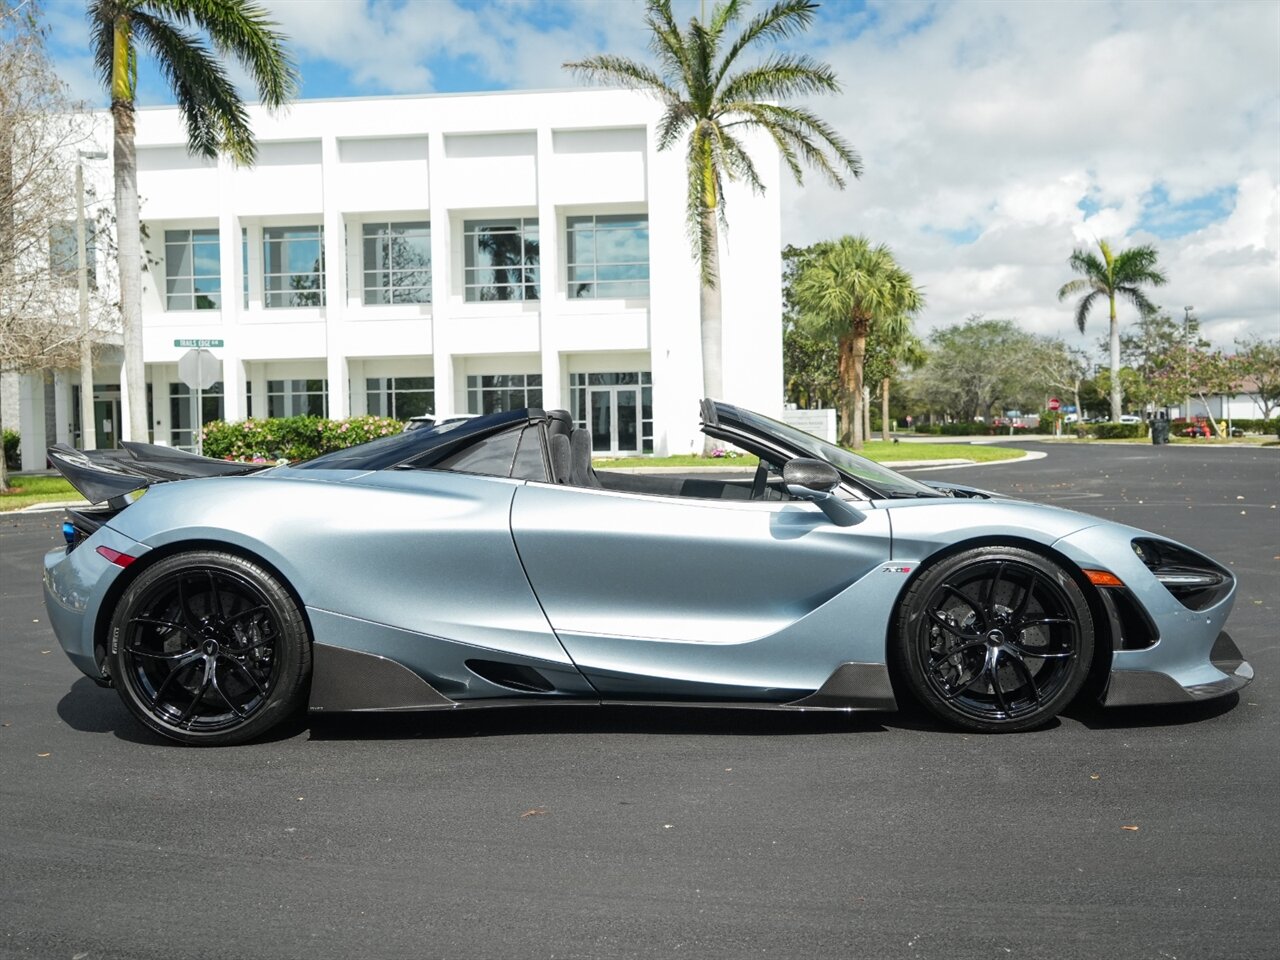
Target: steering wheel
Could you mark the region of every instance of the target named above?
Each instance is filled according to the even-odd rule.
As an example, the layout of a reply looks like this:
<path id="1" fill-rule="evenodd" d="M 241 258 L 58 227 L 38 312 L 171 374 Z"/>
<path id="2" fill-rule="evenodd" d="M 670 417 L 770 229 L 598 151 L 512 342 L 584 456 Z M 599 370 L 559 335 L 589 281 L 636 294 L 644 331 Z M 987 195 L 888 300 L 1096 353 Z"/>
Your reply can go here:
<path id="1" fill-rule="evenodd" d="M 750 497 L 751 500 L 764 500 L 767 488 L 767 483 L 769 472 L 768 467 L 765 461 L 761 459 L 758 464 L 753 480 Z"/>

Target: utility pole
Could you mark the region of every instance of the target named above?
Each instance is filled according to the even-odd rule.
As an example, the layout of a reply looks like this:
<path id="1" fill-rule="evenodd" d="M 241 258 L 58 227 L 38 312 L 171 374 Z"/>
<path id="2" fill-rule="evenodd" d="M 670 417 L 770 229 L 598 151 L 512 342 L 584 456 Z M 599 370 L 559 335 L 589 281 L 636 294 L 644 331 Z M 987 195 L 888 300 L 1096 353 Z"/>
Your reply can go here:
<path id="1" fill-rule="evenodd" d="M 1191 385 L 1190 380 L 1191 370 L 1190 355 L 1191 351 L 1190 326 L 1194 306 L 1184 306 L 1184 350 L 1186 381 L 1188 392 Z M 1185 397 L 1184 420 L 1191 421 L 1191 400 L 1189 391 Z"/>

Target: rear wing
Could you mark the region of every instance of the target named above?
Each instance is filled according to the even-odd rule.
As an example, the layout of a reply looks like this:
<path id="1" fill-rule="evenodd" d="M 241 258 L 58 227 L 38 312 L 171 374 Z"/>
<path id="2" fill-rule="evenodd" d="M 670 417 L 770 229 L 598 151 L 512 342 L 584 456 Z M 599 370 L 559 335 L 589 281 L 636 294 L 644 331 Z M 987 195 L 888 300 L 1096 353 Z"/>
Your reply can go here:
<path id="1" fill-rule="evenodd" d="M 261 464 L 249 464 L 208 458 L 173 448 L 146 443 L 125 441 L 123 454 L 119 451 L 81 451 L 62 443 L 48 448 L 48 457 L 58 471 L 90 502 L 96 503 L 113 500 L 157 483 L 206 477 L 241 475 L 257 472 L 267 468 Z"/>

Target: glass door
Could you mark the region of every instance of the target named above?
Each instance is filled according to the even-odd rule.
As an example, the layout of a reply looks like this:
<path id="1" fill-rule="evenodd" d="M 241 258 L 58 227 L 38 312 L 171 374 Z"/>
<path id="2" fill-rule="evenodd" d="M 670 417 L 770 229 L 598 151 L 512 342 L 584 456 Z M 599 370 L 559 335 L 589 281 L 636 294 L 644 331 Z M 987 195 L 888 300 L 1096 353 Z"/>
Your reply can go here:
<path id="1" fill-rule="evenodd" d="M 587 387 L 589 418 L 588 426 L 591 432 L 593 452 L 604 454 L 633 454 L 639 452 L 639 411 L 636 389 L 613 386 Z"/>

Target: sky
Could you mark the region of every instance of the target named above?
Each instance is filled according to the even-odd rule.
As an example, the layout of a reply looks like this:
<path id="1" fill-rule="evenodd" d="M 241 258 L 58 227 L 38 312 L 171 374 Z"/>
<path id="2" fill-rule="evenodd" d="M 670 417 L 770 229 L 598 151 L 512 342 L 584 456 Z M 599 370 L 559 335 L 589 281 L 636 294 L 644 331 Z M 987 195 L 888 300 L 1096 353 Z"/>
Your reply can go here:
<path id="1" fill-rule="evenodd" d="M 1117 249 L 1152 242 L 1170 281 L 1151 297 L 1178 320 L 1190 304 L 1208 339 L 1227 349 L 1240 336 L 1280 337 L 1280 2 L 936 2 L 826 0 L 811 29 L 789 46 L 832 65 L 842 92 L 805 101 L 861 153 L 865 174 L 840 192 L 815 175 L 779 185 L 784 242 L 799 245 L 855 233 L 887 244 L 923 288 L 928 302 L 916 325 L 923 334 L 975 314 L 1016 320 L 1029 331 L 1056 336 L 1094 352 L 1107 330 L 1106 310 L 1095 312 L 1083 337 L 1074 330 L 1072 305 L 1057 300 L 1072 249 L 1106 239 Z M 562 63 L 601 52 L 648 59 L 641 0 L 261 0 L 288 38 L 302 76 L 302 98 L 574 87 Z M 84 0 L 44 0 L 55 63 L 74 94 L 95 105 L 106 105 L 89 52 Z M 172 103 L 164 84 L 144 60 L 140 72 L 140 105 Z M 699 12 L 701 0 L 675 0 L 681 23 Z M 1132 307 L 1120 306 L 1121 328 L 1137 320 Z"/>

